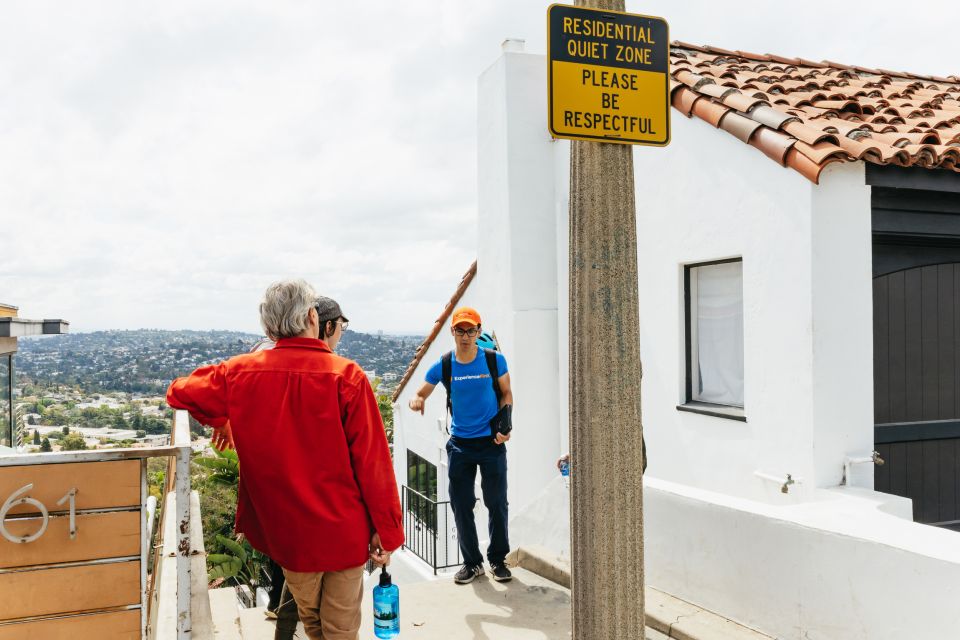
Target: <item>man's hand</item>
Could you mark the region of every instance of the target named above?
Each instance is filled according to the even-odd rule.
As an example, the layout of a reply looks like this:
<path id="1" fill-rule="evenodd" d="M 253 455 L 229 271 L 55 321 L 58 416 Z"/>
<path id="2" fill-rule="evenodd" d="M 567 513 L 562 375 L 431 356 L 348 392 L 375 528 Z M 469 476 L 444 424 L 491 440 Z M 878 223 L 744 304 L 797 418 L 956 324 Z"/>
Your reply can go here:
<path id="1" fill-rule="evenodd" d="M 385 566 L 389 565 L 392 552 L 386 551 L 382 549 L 380 538 L 378 533 L 374 533 L 369 544 L 369 556 L 371 561 L 378 566 Z"/>
<path id="2" fill-rule="evenodd" d="M 422 416 L 424 413 L 424 404 L 425 406 L 424 398 L 418 395 L 416 395 L 409 401 L 408 405 L 410 409 L 416 412 L 420 412 Z"/>
<path id="3" fill-rule="evenodd" d="M 235 449 L 231 426 L 229 420 L 222 426 L 214 429 L 211 441 L 212 446 L 219 451 L 223 451 L 227 449 Z"/>
<path id="4" fill-rule="evenodd" d="M 498 432 L 494 440 L 495 444 L 499 445 L 509 441 L 511 437 L 511 433 L 503 434 Z"/>

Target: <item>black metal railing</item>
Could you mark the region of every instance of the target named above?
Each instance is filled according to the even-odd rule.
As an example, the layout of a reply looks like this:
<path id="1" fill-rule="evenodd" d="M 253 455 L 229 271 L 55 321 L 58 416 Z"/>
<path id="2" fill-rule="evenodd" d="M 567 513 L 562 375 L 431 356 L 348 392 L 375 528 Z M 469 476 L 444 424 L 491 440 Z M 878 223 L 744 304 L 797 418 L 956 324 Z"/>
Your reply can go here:
<path id="1" fill-rule="evenodd" d="M 456 535 L 456 527 L 452 509 L 449 501 L 436 501 L 406 486 L 402 486 L 402 505 L 404 516 L 404 528 L 406 539 L 404 546 L 433 568 L 434 574 L 440 569 L 456 566 L 462 563 L 460 551 Z"/>

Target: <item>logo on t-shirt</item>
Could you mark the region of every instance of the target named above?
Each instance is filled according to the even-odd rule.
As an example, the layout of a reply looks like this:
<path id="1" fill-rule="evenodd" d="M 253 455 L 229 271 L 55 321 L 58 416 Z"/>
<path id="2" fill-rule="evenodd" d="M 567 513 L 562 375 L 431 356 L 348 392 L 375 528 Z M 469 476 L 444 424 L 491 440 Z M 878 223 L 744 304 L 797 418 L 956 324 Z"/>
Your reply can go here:
<path id="1" fill-rule="evenodd" d="M 455 381 L 472 380 L 490 378 L 490 376 L 488 373 L 486 374 L 455 376 L 451 379 Z"/>

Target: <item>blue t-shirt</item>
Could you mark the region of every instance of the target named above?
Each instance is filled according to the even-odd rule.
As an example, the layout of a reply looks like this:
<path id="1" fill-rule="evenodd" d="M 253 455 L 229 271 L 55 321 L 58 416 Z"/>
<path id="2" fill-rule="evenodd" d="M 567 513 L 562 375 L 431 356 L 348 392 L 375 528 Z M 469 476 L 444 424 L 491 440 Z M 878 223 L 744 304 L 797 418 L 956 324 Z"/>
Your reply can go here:
<path id="1" fill-rule="evenodd" d="M 492 436 L 489 423 L 499 410 L 498 404 L 483 349 L 478 348 L 476 358 L 470 364 L 462 364 L 458 362 L 455 355 L 451 358 L 451 399 L 453 406 L 451 432 L 455 437 L 470 438 Z M 426 382 L 435 385 L 440 384 L 442 376 L 442 359 L 431 366 L 426 375 Z M 500 377 L 508 372 L 506 358 L 500 353 L 496 351 L 497 367 Z"/>

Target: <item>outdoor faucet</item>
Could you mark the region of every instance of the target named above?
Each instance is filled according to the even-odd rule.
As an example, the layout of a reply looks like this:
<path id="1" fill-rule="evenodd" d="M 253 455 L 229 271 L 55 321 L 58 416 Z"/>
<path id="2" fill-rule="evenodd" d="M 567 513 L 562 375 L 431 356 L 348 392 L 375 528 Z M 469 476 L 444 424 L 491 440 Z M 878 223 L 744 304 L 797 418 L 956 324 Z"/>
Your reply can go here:
<path id="1" fill-rule="evenodd" d="M 785 474 L 785 478 L 782 476 L 778 476 L 766 473 L 759 470 L 753 472 L 755 476 L 764 480 L 775 483 L 780 485 L 780 491 L 785 494 L 789 493 L 789 487 L 792 485 L 802 484 L 802 478 L 796 477 L 789 473 Z"/>
<path id="2" fill-rule="evenodd" d="M 791 474 L 788 473 L 786 476 L 786 480 L 781 487 L 781 493 L 787 494 L 789 491 L 789 486 L 796 483 L 793 479 Z"/>
<path id="3" fill-rule="evenodd" d="M 843 476 L 840 485 L 845 487 L 848 483 L 849 476 L 852 464 L 871 463 L 881 467 L 885 462 L 876 450 L 873 450 L 869 456 L 859 456 L 857 457 L 845 456 L 844 461 Z"/>

